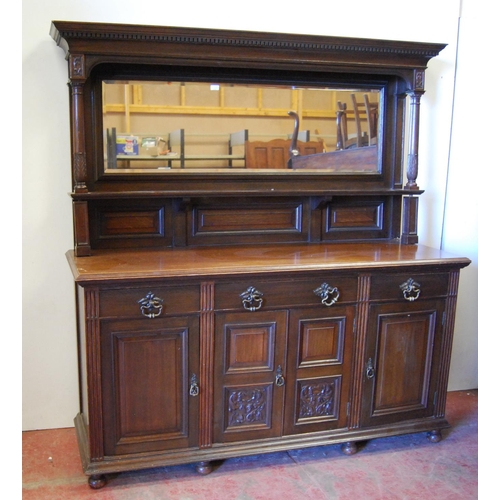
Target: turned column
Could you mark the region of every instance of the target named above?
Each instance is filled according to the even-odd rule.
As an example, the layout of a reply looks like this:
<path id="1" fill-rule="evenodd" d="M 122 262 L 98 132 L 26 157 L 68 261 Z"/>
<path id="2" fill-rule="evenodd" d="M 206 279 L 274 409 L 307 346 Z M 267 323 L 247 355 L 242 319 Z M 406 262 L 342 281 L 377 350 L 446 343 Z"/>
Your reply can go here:
<path id="1" fill-rule="evenodd" d="M 415 70 L 414 76 L 413 88 L 406 93 L 410 97 L 409 112 L 409 144 L 407 170 L 407 182 L 404 189 L 409 192 L 408 196 L 403 196 L 403 211 L 402 232 L 401 239 L 404 244 L 414 244 L 418 243 L 418 201 L 419 187 L 416 181 L 418 174 L 418 156 L 419 136 L 420 114 L 420 103 L 421 97 L 424 93 L 424 71 L 420 70 Z"/>
<path id="2" fill-rule="evenodd" d="M 410 91 L 408 94 L 410 98 L 409 121 L 409 146 L 407 172 L 407 184 L 405 185 L 405 189 L 410 190 L 418 190 L 419 188 L 416 182 L 418 174 L 418 157 L 419 135 L 420 109 L 420 101 L 424 91 L 420 90 L 421 91 Z"/>
<path id="3" fill-rule="evenodd" d="M 73 182 L 73 194 L 88 193 L 87 182 L 87 167 L 85 141 L 84 93 L 84 86 L 86 78 L 85 71 L 85 59 L 83 55 L 69 55 L 69 61 L 71 120 L 72 166 Z M 88 212 L 88 202 L 73 198 L 74 238 L 75 250 L 76 256 L 85 256 L 90 255 L 90 242 Z"/>

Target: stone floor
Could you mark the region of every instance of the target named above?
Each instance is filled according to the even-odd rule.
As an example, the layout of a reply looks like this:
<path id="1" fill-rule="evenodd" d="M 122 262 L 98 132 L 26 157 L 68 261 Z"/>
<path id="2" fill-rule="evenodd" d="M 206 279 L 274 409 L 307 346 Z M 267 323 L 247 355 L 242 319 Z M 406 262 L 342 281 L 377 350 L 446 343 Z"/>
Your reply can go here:
<path id="1" fill-rule="evenodd" d="M 178 500 L 357 500 L 465 500 L 478 498 L 478 391 L 451 391 L 448 395 L 446 416 L 452 427 L 443 432 L 444 439 L 435 445 L 429 442 L 423 433 L 373 440 L 363 443 L 358 454 L 350 456 L 343 455 L 340 445 L 327 446 L 226 460 L 219 463 L 211 474 L 204 476 L 197 474 L 193 465 L 174 466 L 108 476 L 108 484 L 101 490 L 90 490 L 81 467 L 75 432 L 73 428 L 23 432 L 23 500 L 96 499 L 144 500 L 153 499 Z"/>

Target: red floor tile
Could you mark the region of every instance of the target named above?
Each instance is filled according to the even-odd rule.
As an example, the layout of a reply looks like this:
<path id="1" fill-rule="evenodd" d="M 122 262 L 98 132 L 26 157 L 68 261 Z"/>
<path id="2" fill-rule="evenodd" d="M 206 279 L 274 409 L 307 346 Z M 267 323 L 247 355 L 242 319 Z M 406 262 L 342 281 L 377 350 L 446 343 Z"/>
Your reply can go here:
<path id="1" fill-rule="evenodd" d="M 107 486 L 100 490 L 90 490 L 81 466 L 74 428 L 27 432 L 23 433 L 23 500 L 95 499 L 104 500 L 164 499 L 169 500 L 326 500 L 470 500 L 478 498 L 478 391 L 459 391 L 449 393 L 446 416 L 452 427 L 443 432 L 444 438 L 440 443 L 431 444 L 423 433 L 372 440 L 364 443 L 359 452 L 352 456 L 344 456 L 339 445 L 319 447 L 226 460 L 219 463 L 210 475 L 200 477 L 192 464 L 110 475 Z"/>

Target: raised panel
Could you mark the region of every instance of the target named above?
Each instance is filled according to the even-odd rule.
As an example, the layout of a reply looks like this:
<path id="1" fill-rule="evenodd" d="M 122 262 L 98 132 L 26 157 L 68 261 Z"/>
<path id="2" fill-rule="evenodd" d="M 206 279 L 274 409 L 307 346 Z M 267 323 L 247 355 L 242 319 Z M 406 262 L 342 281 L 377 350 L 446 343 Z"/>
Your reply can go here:
<path id="1" fill-rule="evenodd" d="M 328 216 L 327 231 L 334 229 L 343 228 L 381 229 L 382 223 L 382 203 L 376 203 L 378 204 L 347 207 L 329 207 Z"/>
<path id="2" fill-rule="evenodd" d="M 187 373 L 187 330 L 173 331 L 168 330 L 161 333 L 136 335 L 115 333 L 113 337 L 115 358 L 115 377 L 116 400 L 118 411 L 118 428 L 117 436 L 119 444 L 134 440 L 135 436 L 148 437 L 152 436 L 165 438 L 172 437 L 186 437 L 187 433 L 186 425 L 187 399 L 182 388 L 186 387 Z"/>
<path id="3" fill-rule="evenodd" d="M 331 364 L 341 364 L 343 361 L 343 349 L 345 333 L 345 318 L 331 318 L 333 319 L 308 320 L 300 321 L 299 330 L 299 343 L 298 368 L 304 367 Z"/>
<path id="4" fill-rule="evenodd" d="M 265 199 L 240 198 L 232 199 L 222 198 L 193 200 L 191 206 L 187 212 L 187 246 L 229 244 L 287 242 L 296 242 L 307 241 L 310 216 L 309 204 L 307 199 L 273 198 L 269 197 Z"/>
<path id="5" fill-rule="evenodd" d="M 163 236 L 164 232 L 163 224 L 164 214 L 163 207 L 155 210 L 114 211 L 101 212 L 99 219 L 99 239 L 133 236 Z"/>
<path id="6" fill-rule="evenodd" d="M 90 211 L 91 243 L 94 248 L 122 248 L 145 247 L 168 247 L 172 245 L 172 230 L 170 220 L 171 214 L 170 201 L 160 200 L 135 200 L 95 201 L 89 203 Z"/>
<path id="7" fill-rule="evenodd" d="M 198 335 L 199 321 L 197 317 L 184 318 L 172 318 L 168 320 L 112 321 L 103 323 L 101 340 L 103 388 L 104 450 L 107 455 L 188 447 L 197 444 L 198 398 L 189 397 L 189 381 L 192 374 L 197 374 L 199 365 L 199 340 Z"/>
<path id="8" fill-rule="evenodd" d="M 195 209 L 193 215 L 196 226 L 194 232 L 195 234 L 202 233 L 235 232 L 239 233 L 250 232 L 259 232 L 268 230 L 279 231 L 301 231 L 301 216 L 302 212 L 300 203 L 287 206 L 281 206 L 273 207 L 272 211 L 269 206 L 253 207 L 201 208 Z"/>
<path id="9" fill-rule="evenodd" d="M 339 241 L 381 238 L 388 238 L 392 235 L 399 236 L 399 225 L 393 227 L 394 220 L 399 217 L 400 207 L 400 202 L 391 197 L 367 199 L 338 197 L 324 207 L 322 212 L 323 226 L 321 239 L 326 240 L 332 240 Z"/>
<path id="10" fill-rule="evenodd" d="M 408 314 L 389 314 L 379 316 L 378 350 L 375 365 L 377 373 L 373 411 L 373 415 L 404 411 L 415 410 L 425 408 L 427 404 L 431 371 L 432 351 L 435 332 L 436 311 L 423 311 L 418 313 Z"/>
<path id="11" fill-rule="evenodd" d="M 224 335 L 225 339 L 226 359 L 226 373 L 248 371 L 253 372 L 257 370 L 271 371 L 273 369 L 275 338 L 276 331 L 274 322 L 272 324 L 240 326 L 230 325 L 226 325 Z"/>
<path id="12" fill-rule="evenodd" d="M 434 411 L 434 395 L 437 389 L 437 374 L 439 370 L 439 363 L 444 302 L 440 300 L 395 304 L 374 304 L 369 307 L 368 328 L 363 370 L 364 370 L 361 421 L 362 425 L 381 425 L 398 421 L 431 416 Z"/>

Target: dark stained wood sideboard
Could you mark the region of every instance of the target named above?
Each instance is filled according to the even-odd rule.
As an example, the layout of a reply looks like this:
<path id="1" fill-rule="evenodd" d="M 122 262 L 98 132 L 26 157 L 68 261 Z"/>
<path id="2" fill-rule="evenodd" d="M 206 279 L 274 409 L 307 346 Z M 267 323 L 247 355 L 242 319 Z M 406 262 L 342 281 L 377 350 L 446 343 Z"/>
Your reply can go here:
<path id="1" fill-rule="evenodd" d="M 54 21 L 50 33 L 67 55 L 69 70 L 75 248 L 66 254 L 74 277 L 77 301 L 81 409 L 75 420 L 83 468 L 93 489 L 103 487 L 108 473 L 195 462 L 199 473 L 210 473 L 213 460 L 296 448 L 339 443 L 346 454 L 354 454 L 361 440 L 423 431 L 436 443 L 447 426 L 445 407 L 460 270 L 471 261 L 417 244 L 418 198 L 423 192 L 417 184 L 419 109 L 426 65 L 445 45 L 281 34 Z M 323 170 L 308 169 L 308 155 L 300 156 L 301 171 L 293 170 L 294 150 L 288 170 L 147 168 L 142 170 L 107 165 L 103 113 L 104 81 L 137 82 L 191 82 L 365 89 L 378 94 L 378 129 L 375 164 L 358 165 L 350 172 L 334 170 L 335 151 L 318 158 Z M 406 178 L 404 182 L 404 115 L 408 106 L 410 127 Z M 331 115 L 340 121 L 342 109 Z"/>

